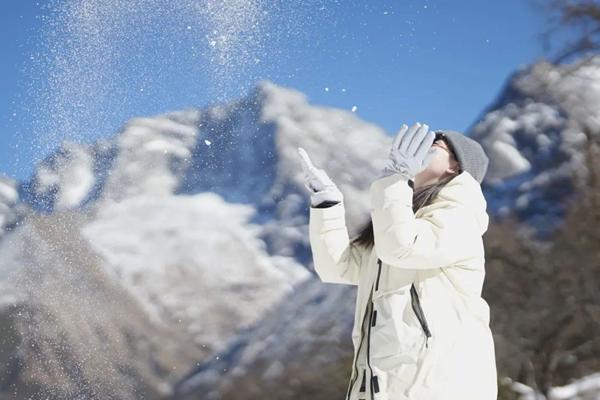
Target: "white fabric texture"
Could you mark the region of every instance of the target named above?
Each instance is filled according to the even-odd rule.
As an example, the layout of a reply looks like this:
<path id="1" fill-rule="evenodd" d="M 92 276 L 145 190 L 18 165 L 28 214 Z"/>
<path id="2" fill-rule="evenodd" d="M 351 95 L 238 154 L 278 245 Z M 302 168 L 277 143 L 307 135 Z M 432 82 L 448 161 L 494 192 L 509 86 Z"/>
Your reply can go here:
<path id="1" fill-rule="evenodd" d="M 375 241 L 374 247 L 368 250 L 350 243 L 345 220 L 344 202 L 327 208 L 310 208 L 309 234 L 315 270 L 322 282 L 357 285 L 356 311 L 352 336 L 354 350 L 349 399 L 386 400 L 495 400 L 497 396 L 497 377 L 494 342 L 489 325 L 489 306 L 481 296 L 485 273 L 485 260 L 482 236 L 488 228 L 487 205 L 479 183 L 465 170 L 443 187 L 433 202 L 414 213 L 412 209 L 413 190 L 401 174 L 378 178 L 370 186 L 371 212 Z M 431 335 L 428 339 L 411 305 L 410 287 L 414 283 Z M 365 314 L 368 308 L 377 311 L 374 323 L 364 324 L 373 316 Z M 366 369 L 366 391 L 359 394 L 362 375 Z M 371 379 L 375 375 L 375 389 Z"/>

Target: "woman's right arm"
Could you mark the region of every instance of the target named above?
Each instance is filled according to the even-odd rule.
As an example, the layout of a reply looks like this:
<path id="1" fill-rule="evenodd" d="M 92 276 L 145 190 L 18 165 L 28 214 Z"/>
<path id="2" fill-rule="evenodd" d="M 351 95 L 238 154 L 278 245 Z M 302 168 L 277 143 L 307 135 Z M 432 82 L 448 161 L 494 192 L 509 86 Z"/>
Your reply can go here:
<path id="1" fill-rule="evenodd" d="M 350 244 L 349 237 L 345 222 L 345 211 L 343 201 L 334 205 L 322 207 L 310 207 L 309 234 L 315 270 L 323 282 L 358 285 L 361 259 L 360 249 L 355 244 Z"/>

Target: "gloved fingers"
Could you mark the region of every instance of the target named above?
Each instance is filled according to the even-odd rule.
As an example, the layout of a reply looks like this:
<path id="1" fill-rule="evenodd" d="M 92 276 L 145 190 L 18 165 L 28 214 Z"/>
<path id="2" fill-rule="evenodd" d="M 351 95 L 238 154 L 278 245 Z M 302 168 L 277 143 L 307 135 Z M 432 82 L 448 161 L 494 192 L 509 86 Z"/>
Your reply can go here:
<path id="1" fill-rule="evenodd" d="M 417 149 L 416 150 L 416 154 L 415 156 L 420 160 L 421 160 L 425 157 L 426 153 L 430 150 L 435 139 L 435 132 L 431 131 L 428 131 L 421 141 Z"/>
<path id="2" fill-rule="evenodd" d="M 401 141 L 403 137 L 406 133 L 409 127 L 405 124 L 403 124 L 399 130 L 397 134 L 393 140 L 391 148 L 391 152 L 397 151 L 395 150 L 399 148 L 399 146 Z"/>
<path id="3" fill-rule="evenodd" d="M 410 127 L 406 133 L 401 139 L 398 149 L 399 152 L 411 156 L 413 155 L 409 153 L 409 148 L 411 141 L 417 130 L 421 128 L 421 123 L 417 122 Z"/>
<path id="4" fill-rule="evenodd" d="M 300 156 L 302 168 L 303 169 L 305 185 L 309 191 L 313 192 L 317 192 L 323 189 L 327 183 L 327 179 L 324 175 L 324 171 L 316 168 L 310 159 L 306 151 L 302 148 L 298 146 L 298 151 Z"/>
<path id="5" fill-rule="evenodd" d="M 302 168 L 306 176 L 307 173 L 311 173 L 316 169 L 309 157 L 307 153 L 303 148 L 299 147 L 298 146 L 298 151 L 300 156 Z"/>
<path id="6" fill-rule="evenodd" d="M 326 200 L 341 202 L 343 197 L 342 194 L 334 183 L 323 169 L 317 168 L 315 167 L 307 153 L 303 148 L 298 147 L 304 178 L 304 186 L 308 189 L 311 194 L 311 205 L 317 205 Z"/>
<path id="7" fill-rule="evenodd" d="M 410 144 L 408 150 L 409 154 L 416 157 L 419 154 L 418 151 L 427 134 L 428 134 L 429 126 L 426 124 L 424 124 L 416 131 L 411 139 Z M 424 156 L 424 153 L 420 153 L 421 156 Z"/>

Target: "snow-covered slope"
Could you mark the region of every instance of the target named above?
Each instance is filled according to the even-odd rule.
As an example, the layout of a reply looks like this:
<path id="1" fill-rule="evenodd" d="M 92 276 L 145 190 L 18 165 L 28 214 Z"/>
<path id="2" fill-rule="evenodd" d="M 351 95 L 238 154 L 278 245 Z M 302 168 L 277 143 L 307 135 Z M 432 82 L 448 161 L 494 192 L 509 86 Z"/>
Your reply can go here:
<path id="1" fill-rule="evenodd" d="M 174 387 L 176 397 L 182 400 L 201 398 L 206 399 L 259 399 L 263 398 L 296 399 L 302 392 L 303 396 L 318 399 L 334 398 L 345 391 L 352 364 L 353 349 L 350 335 L 354 316 L 354 305 L 356 298 L 356 288 L 347 285 L 325 284 L 315 280 L 303 282 L 281 303 L 250 329 L 246 330 L 229 343 L 226 350 L 196 367 Z M 332 377 L 340 377 L 332 383 Z M 243 391 L 238 390 L 240 385 L 244 387 Z"/>
<path id="2" fill-rule="evenodd" d="M 91 246 L 104 258 L 107 269 L 136 296 L 155 320 L 178 325 L 195 336 L 197 343 L 209 343 L 211 348 L 217 348 L 233 333 L 254 322 L 267 310 L 289 295 L 293 283 L 310 278 L 310 273 L 301 265 L 289 257 L 271 256 L 265 251 L 264 242 L 258 238 L 259 226 L 247 223 L 255 209 L 247 205 L 226 203 L 220 196 L 208 192 L 203 194 L 170 196 L 136 195 L 100 208 L 93 221 L 82 229 Z"/>
<path id="3" fill-rule="evenodd" d="M 92 398 L 137 399 L 163 399 L 171 393 L 170 381 L 179 379 L 192 363 L 206 356 L 211 349 L 194 344 L 192 336 L 175 325 L 167 326 L 153 323 L 140 305 L 119 282 L 111 278 L 101 264 L 101 259 L 91 248 L 79 232 L 87 218 L 77 213 L 58 213 L 51 215 L 30 215 L 13 231 L 0 242 L 0 364 L 0 399 L 46 398 L 51 399 L 88 399 Z"/>
<path id="4" fill-rule="evenodd" d="M 7 177 L 0 175 L 0 238 L 5 233 L 13 228 L 25 211 L 26 208 L 20 201 L 17 182 Z"/>
<path id="5" fill-rule="evenodd" d="M 93 169 L 93 161 L 94 153 L 89 151 L 87 146 L 65 141 L 57 151 L 41 162 L 36 169 L 31 181 L 25 184 L 23 191 L 25 200 L 33 204 L 36 208 L 48 211 L 73 209 L 81 206 L 88 196 L 94 185 L 95 177 Z"/>
<path id="6" fill-rule="evenodd" d="M 568 65 L 555 66 L 546 62 L 540 62 L 518 71 L 508 81 L 503 91 L 494 104 L 490 106 L 479 120 L 468 132 L 471 137 L 480 142 L 490 157 L 490 164 L 484 185 L 490 213 L 502 215 L 514 213 L 542 233 L 551 232 L 560 222 L 574 187 L 586 181 L 588 169 L 583 161 L 586 148 L 593 141 L 598 142 L 600 133 L 600 56 Z"/>
<path id="7" fill-rule="evenodd" d="M 554 387 L 550 389 L 547 396 L 532 388 L 524 384 L 508 379 L 504 379 L 506 382 L 518 396 L 518 400 L 598 400 L 600 397 L 600 371 L 575 380 L 568 384 L 563 386 Z"/>
<path id="8" fill-rule="evenodd" d="M 574 381 L 568 385 L 551 388 L 549 395 L 549 400 L 597 400 L 600 396 L 600 372 L 598 372 Z"/>

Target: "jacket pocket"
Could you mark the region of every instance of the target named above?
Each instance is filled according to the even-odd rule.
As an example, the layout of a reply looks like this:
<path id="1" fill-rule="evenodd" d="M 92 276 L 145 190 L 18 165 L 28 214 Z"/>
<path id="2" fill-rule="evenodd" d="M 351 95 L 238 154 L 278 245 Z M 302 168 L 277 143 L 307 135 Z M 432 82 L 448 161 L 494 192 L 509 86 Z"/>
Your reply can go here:
<path id="1" fill-rule="evenodd" d="M 378 269 L 375 279 L 373 295 L 373 300 L 381 296 L 396 294 L 400 294 L 405 291 L 410 289 L 411 284 L 416 280 L 417 276 L 416 271 L 399 269 L 392 267 L 378 259 Z"/>
<path id="2" fill-rule="evenodd" d="M 417 363 L 420 354 L 425 344 L 425 335 L 418 320 L 415 315 L 411 304 L 410 285 L 376 297 L 373 300 L 374 309 L 371 324 L 370 358 L 374 366 L 387 370 L 404 363 Z"/>
<path id="3" fill-rule="evenodd" d="M 411 287 L 411 304 L 414 312 L 427 338 L 427 339 L 432 336 L 429 327 L 428 323 L 421 305 L 419 296 L 413 283 Z M 426 345 L 427 347 L 427 340 Z"/>

